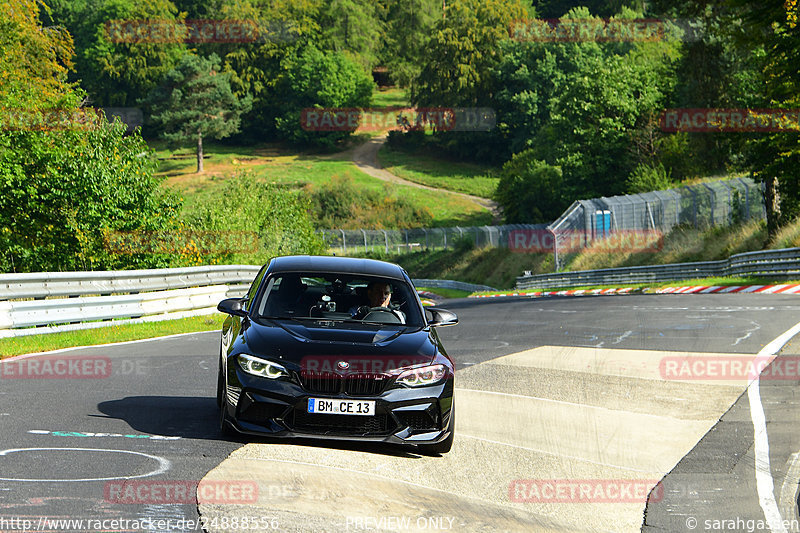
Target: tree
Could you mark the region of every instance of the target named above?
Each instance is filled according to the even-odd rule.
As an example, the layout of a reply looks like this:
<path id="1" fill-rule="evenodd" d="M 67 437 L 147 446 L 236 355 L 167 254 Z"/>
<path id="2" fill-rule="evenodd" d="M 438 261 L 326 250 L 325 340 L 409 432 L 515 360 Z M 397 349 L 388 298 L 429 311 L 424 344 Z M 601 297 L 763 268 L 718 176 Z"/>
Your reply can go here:
<path id="1" fill-rule="evenodd" d="M 224 72 L 231 74 L 231 87 L 236 96 L 242 98 L 250 94 L 253 98 L 253 109 L 242 118 L 242 135 L 262 141 L 278 138 L 275 120 L 285 112 L 275 103 L 284 98 L 285 87 L 277 87 L 286 73 L 287 58 L 295 56 L 305 47 L 321 40 L 321 31 L 319 23 L 321 4 L 320 0 L 272 0 L 268 2 L 249 0 L 240 0 L 234 3 L 218 0 L 207 7 L 218 18 L 226 20 L 249 21 L 255 22 L 259 28 L 266 28 L 267 32 L 250 42 L 236 43 L 215 43 L 203 45 L 202 49 L 209 53 L 215 53 L 222 58 Z"/>
<path id="2" fill-rule="evenodd" d="M 741 9 L 747 32 L 740 35 L 741 39 L 753 46 L 761 46 L 766 52 L 761 63 L 763 79 L 763 96 L 769 108 L 796 109 L 800 107 L 800 73 L 797 68 L 800 63 L 800 29 L 796 2 L 780 2 L 776 0 L 767 0 L 758 4 L 746 4 L 738 0 L 729 0 L 730 4 Z M 765 184 L 765 202 L 767 209 L 767 227 L 770 237 L 776 236 L 781 226 L 800 216 L 800 138 L 797 131 L 768 133 L 755 140 L 750 160 L 754 173 L 754 177 Z"/>
<path id="3" fill-rule="evenodd" d="M 76 44 L 76 78 L 87 92 L 93 104 L 99 106 L 133 106 L 140 97 L 149 93 L 177 63 L 181 56 L 187 53 L 187 45 L 182 41 L 187 34 L 182 22 L 184 17 L 170 0 L 53 0 L 53 23 L 66 27 L 73 36 Z"/>
<path id="4" fill-rule="evenodd" d="M 426 61 L 419 75 L 412 85 L 411 98 L 413 104 L 427 106 L 471 106 L 491 103 L 496 87 L 492 85 L 488 73 L 501 59 L 498 46 L 501 41 L 509 38 L 509 29 L 513 21 L 525 19 L 529 14 L 521 0 L 452 0 L 447 3 L 444 17 L 438 20 L 427 48 Z"/>
<path id="5" fill-rule="evenodd" d="M 610 42 L 592 41 L 556 42 L 515 40 L 505 39 L 498 44 L 500 60 L 484 74 L 485 89 L 481 93 L 493 95 L 491 106 L 497 113 L 497 127 L 486 133 L 443 132 L 439 135 L 442 145 L 461 156 L 470 156 L 494 163 L 506 161 L 514 154 L 533 148 L 536 159 L 561 168 L 567 197 L 580 198 L 623 193 L 627 176 L 640 164 L 655 165 L 660 155 L 662 134 L 658 129 L 658 116 L 672 95 L 674 83 L 674 66 L 680 55 L 680 44 L 676 42 Z M 566 18 L 586 21 L 587 25 L 603 23 L 584 8 L 576 8 L 567 13 Z M 625 10 L 617 19 L 638 19 L 641 14 Z"/>
<path id="6" fill-rule="evenodd" d="M 578 4 L 587 8 L 594 14 L 601 17 L 610 17 L 618 14 L 623 7 L 626 7 L 643 11 L 645 2 L 642 0 L 583 0 Z M 533 0 L 533 4 L 539 16 L 546 19 L 567 18 L 566 15 L 577 3 L 573 0 Z"/>
<path id="7" fill-rule="evenodd" d="M 67 80 L 67 75 L 73 64 L 73 42 L 69 33 L 58 27 L 45 28 L 38 25 L 39 3 L 35 0 L 0 0 L 0 104 L 6 108 L 55 107 L 62 105 L 75 105 L 77 95 L 72 92 L 72 87 Z"/>
<path id="8" fill-rule="evenodd" d="M 104 232 L 118 230 L 131 231 L 171 226 L 180 204 L 176 199 L 161 192 L 153 174 L 156 163 L 138 132 L 125 137 L 123 124 L 110 124 L 99 118 L 88 123 L 72 122 L 73 115 L 86 116 L 87 110 L 78 111 L 85 94 L 67 82 L 67 72 L 73 57 L 71 41 L 62 30 L 43 28 L 39 23 L 39 2 L 29 0 L 0 1 L 0 107 L 3 114 L 22 110 L 23 119 L 0 129 L 0 272 L 54 271 L 104 268 L 168 266 L 168 258 L 153 256 L 136 259 L 115 256 L 105 245 Z M 50 117 L 67 119 L 49 122 Z"/>
<path id="9" fill-rule="evenodd" d="M 386 3 L 386 26 L 384 47 L 381 53 L 381 64 L 388 67 L 391 79 L 400 86 L 407 87 L 419 76 L 421 68 L 425 61 L 427 54 L 427 48 L 435 23 L 442 18 L 442 2 L 438 0 L 391 0 Z"/>
<path id="10" fill-rule="evenodd" d="M 558 218 L 569 202 L 564 194 L 563 179 L 561 169 L 550 165 L 536 158 L 534 151 L 529 149 L 515 155 L 503 165 L 496 193 L 495 198 L 502 207 L 506 223 L 548 223 Z"/>
<path id="11" fill-rule="evenodd" d="M 252 104 L 252 98 L 248 96 L 239 100 L 232 93 L 230 83 L 230 74 L 220 72 L 220 59 L 214 53 L 208 58 L 187 54 L 173 70 L 168 73 L 163 83 L 147 97 L 145 103 L 152 108 L 151 120 L 164 127 L 163 137 L 172 143 L 184 143 L 196 139 L 197 145 L 197 172 L 203 172 L 203 136 L 220 139 L 239 131 L 241 115 L 249 110 Z"/>
<path id="12" fill-rule="evenodd" d="M 369 105 L 374 87 L 372 79 L 360 66 L 343 54 L 339 53 L 323 52 L 312 45 L 295 54 L 289 55 L 283 61 L 283 73 L 276 85 L 276 95 L 272 104 L 283 112 L 276 120 L 276 128 L 283 138 L 297 143 L 330 147 L 351 135 L 352 131 L 306 131 L 301 126 L 301 109 L 314 107 L 325 108 L 344 108 L 365 107 Z"/>
<path id="13" fill-rule="evenodd" d="M 372 0 L 331 0 L 325 2 L 320 14 L 320 24 L 322 31 L 322 37 L 321 48 L 348 54 L 367 70 L 374 66 L 377 60 L 383 28 L 383 24 L 376 9 L 376 3 Z"/>
<path id="14" fill-rule="evenodd" d="M 658 147 L 640 142 L 649 138 L 657 123 L 655 118 L 667 103 L 674 81 L 674 64 L 680 56 L 678 42 L 579 42 L 558 44 L 563 47 L 559 87 L 551 96 L 548 122 L 531 141 L 541 159 L 562 168 L 567 186 L 575 198 L 606 196 L 623 193 L 627 177 L 638 164 L 654 165 Z M 584 8 L 576 8 L 568 13 L 567 19 L 591 18 Z M 640 16 L 624 9 L 620 18 L 631 19 Z"/>
<path id="15" fill-rule="evenodd" d="M 666 170 L 663 164 L 659 163 L 654 168 L 643 164 L 636 167 L 626 181 L 626 194 L 635 194 L 661 190 L 672 188 L 675 184 Z"/>

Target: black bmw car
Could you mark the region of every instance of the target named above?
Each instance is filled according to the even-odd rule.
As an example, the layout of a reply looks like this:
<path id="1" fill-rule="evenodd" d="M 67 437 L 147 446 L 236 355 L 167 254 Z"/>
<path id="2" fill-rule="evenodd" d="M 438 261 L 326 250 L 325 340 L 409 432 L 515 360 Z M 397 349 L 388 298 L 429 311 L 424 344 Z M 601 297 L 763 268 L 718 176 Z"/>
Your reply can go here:
<path id="1" fill-rule="evenodd" d="M 412 445 L 425 452 L 444 453 L 451 449 L 454 435 L 454 365 L 441 343 L 434 327 L 457 324 L 457 315 L 443 309 L 423 307 L 407 273 L 400 266 L 380 261 L 354 258 L 311 256 L 277 257 L 259 271 L 245 298 L 222 300 L 217 309 L 230 315 L 223 325 L 217 391 L 221 431 L 275 436 L 362 440 Z"/>

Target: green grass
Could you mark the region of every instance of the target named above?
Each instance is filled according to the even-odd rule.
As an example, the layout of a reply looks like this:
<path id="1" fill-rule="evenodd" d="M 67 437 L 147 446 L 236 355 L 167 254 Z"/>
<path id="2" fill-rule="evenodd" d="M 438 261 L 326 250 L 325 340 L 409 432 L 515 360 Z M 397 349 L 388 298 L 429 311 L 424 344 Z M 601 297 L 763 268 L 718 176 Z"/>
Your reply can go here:
<path id="1" fill-rule="evenodd" d="M 386 145 L 379 151 L 379 161 L 388 171 L 406 180 L 433 187 L 445 189 L 491 199 L 496 189 L 499 179 L 490 175 L 492 167 L 470 163 L 456 161 L 434 156 L 424 150 L 410 151 L 403 149 L 396 149 Z"/>
<path id="2" fill-rule="evenodd" d="M 226 179 L 235 173 L 248 172 L 255 180 L 292 185 L 298 188 L 318 186 L 329 182 L 335 177 L 349 177 L 357 186 L 402 195 L 416 206 L 428 209 L 433 217 L 432 226 L 466 226 L 491 224 L 491 213 L 465 198 L 443 192 L 433 192 L 408 186 L 388 184 L 361 172 L 349 159 L 348 153 L 338 154 L 318 154 L 293 152 L 282 146 L 271 144 L 264 144 L 247 147 L 233 147 L 211 143 L 205 147 L 206 158 L 204 173 L 195 173 L 195 162 L 193 153 L 186 149 L 172 151 L 156 143 L 157 154 L 160 159 L 159 175 L 165 177 L 164 186 L 174 190 L 184 197 L 184 208 L 190 212 L 201 202 L 212 202 L 218 197 L 220 188 Z M 176 155 L 185 159 L 170 159 Z"/>
<path id="3" fill-rule="evenodd" d="M 441 296 L 445 298 L 463 298 L 469 296 L 472 292 L 462 290 L 445 288 L 429 287 L 417 287 L 418 290 L 425 291 Z"/>
<path id="4" fill-rule="evenodd" d="M 0 339 L 0 358 L 23 354 L 80 346 L 96 345 L 142 339 L 182 333 L 216 330 L 220 329 L 226 315 L 216 313 L 211 315 L 136 324 L 124 324 L 77 331 L 35 335 L 20 337 Z"/>
<path id="5" fill-rule="evenodd" d="M 392 89 L 378 90 L 374 91 L 373 94 L 371 104 L 374 107 L 404 107 L 409 106 L 406 90 L 399 88 L 390 88 Z"/>
<path id="6" fill-rule="evenodd" d="M 504 248 L 457 249 L 386 254 L 378 251 L 362 255 L 392 262 L 401 265 L 412 278 L 427 279 L 448 279 L 486 285 L 500 289 L 510 289 L 514 287 L 516 280 L 525 270 L 544 271 L 552 270 L 552 254 L 528 254 L 516 253 Z"/>

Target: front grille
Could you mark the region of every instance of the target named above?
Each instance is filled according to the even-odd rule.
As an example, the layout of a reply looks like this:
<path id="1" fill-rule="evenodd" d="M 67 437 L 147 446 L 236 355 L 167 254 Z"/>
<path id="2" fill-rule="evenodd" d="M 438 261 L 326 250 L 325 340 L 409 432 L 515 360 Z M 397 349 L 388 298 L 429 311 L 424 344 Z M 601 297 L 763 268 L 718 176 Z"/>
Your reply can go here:
<path id="1" fill-rule="evenodd" d="M 352 396 L 374 396 L 383 393 L 389 382 L 389 378 L 382 374 L 346 374 L 342 375 L 328 372 L 313 372 L 305 371 L 299 374 L 303 388 L 311 393 L 322 394 L 346 394 Z"/>
<path id="2" fill-rule="evenodd" d="M 307 431 L 315 433 L 342 434 L 356 434 L 361 435 L 386 433 L 389 429 L 389 418 L 386 414 L 371 416 L 359 416 L 328 414 L 312 414 L 299 409 L 294 411 L 294 415 L 290 423 L 293 429 Z"/>
<path id="3" fill-rule="evenodd" d="M 339 393 L 341 388 L 342 382 L 341 377 L 335 374 L 327 373 L 303 372 L 300 376 L 302 385 L 306 390 L 313 393 L 334 394 Z"/>

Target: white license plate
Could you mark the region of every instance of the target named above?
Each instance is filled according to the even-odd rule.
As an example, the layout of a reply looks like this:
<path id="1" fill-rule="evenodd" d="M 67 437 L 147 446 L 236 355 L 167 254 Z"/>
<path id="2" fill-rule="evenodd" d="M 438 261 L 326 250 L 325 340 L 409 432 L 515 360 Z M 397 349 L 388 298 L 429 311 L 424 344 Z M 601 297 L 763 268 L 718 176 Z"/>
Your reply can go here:
<path id="1" fill-rule="evenodd" d="M 375 414 L 375 401 L 364 401 L 346 400 L 315 398 L 309 398 L 307 412 L 321 414 L 339 414 L 352 415 L 371 416 Z"/>

